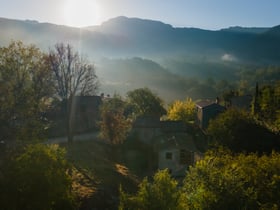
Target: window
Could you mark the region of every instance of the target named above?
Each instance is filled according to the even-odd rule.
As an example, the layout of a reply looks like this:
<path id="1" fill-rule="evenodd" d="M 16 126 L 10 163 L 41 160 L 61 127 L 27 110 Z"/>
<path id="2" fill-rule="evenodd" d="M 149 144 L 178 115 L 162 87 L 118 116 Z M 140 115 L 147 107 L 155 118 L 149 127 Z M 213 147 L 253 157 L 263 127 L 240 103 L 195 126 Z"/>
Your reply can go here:
<path id="1" fill-rule="evenodd" d="M 172 153 L 170 152 L 166 152 L 165 157 L 167 158 L 165 159 L 172 160 Z"/>
<path id="2" fill-rule="evenodd" d="M 181 149 L 180 152 L 180 164 L 185 165 L 191 165 L 192 163 L 192 152 L 188 151 L 184 149 Z"/>

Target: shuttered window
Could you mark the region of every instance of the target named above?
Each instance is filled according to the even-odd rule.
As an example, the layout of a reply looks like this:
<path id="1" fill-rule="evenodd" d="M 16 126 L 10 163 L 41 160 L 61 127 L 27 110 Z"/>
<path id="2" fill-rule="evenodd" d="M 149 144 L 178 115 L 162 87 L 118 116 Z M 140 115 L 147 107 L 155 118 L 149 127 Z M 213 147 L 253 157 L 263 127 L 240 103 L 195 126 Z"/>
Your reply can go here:
<path id="1" fill-rule="evenodd" d="M 180 152 L 180 164 L 185 165 L 191 165 L 192 163 L 192 152 L 188 151 L 184 149 L 181 149 Z"/>

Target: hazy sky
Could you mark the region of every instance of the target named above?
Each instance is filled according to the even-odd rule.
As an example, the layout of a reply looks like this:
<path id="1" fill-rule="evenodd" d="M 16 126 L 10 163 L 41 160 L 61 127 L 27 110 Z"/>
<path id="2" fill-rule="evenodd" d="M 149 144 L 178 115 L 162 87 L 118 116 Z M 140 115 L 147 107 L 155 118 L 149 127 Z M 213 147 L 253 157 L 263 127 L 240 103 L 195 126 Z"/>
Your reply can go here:
<path id="1" fill-rule="evenodd" d="M 157 20 L 176 26 L 195 27 L 207 29 L 218 29 L 236 25 L 243 26 L 260 26 L 270 27 L 280 24 L 280 0 L 0 0 L 0 17 L 19 19 L 37 20 L 40 22 L 47 22 L 80 27 L 82 26 L 97 25 L 111 18 L 122 15 L 130 17 L 136 17 Z"/>

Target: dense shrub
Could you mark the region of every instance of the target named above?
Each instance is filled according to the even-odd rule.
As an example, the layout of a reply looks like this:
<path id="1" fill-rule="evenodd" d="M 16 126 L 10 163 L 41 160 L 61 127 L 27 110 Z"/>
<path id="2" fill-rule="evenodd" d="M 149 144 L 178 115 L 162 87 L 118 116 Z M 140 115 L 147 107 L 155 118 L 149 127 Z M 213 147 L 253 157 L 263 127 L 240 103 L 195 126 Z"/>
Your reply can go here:
<path id="1" fill-rule="evenodd" d="M 279 199 L 280 193 L 280 154 L 274 152 L 268 156 L 264 155 L 260 157 L 255 154 L 244 155 L 246 154 L 233 155 L 230 153 L 223 150 L 213 151 L 208 153 L 205 158 L 196 164 L 196 166 L 191 168 L 184 181 L 183 190 L 183 200 L 186 207 L 190 209 L 211 209 L 215 210 L 224 209 L 230 209 L 234 210 L 239 209 L 280 209 L 280 203 Z"/>
<path id="2" fill-rule="evenodd" d="M 74 198 L 71 192 L 71 181 L 70 176 L 66 173 L 69 169 L 69 165 L 65 158 L 65 151 L 58 147 L 58 145 L 47 145 L 30 145 L 20 154 L 15 157 L 10 157 L 11 159 L 4 162 L 1 172 L 0 181 L 0 186 L 1 192 L 0 197 L 1 209 L 35 209 L 39 210 L 41 209 L 45 210 L 52 209 L 74 209 L 75 205 Z"/>
<path id="3" fill-rule="evenodd" d="M 226 147 L 235 152 L 250 152 L 269 153 L 273 150 L 279 150 L 280 146 L 279 137 L 280 136 L 273 133 L 265 127 L 261 125 L 248 113 L 244 111 L 236 109 L 230 109 L 223 113 L 222 113 L 213 120 L 210 121 L 207 131 L 214 141 L 214 143 L 224 147 Z"/>
<path id="4" fill-rule="evenodd" d="M 171 177 L 167 169 L 158 172 L 154 175 L 152 183 L 146 178 L 140 183 L 138 192 L 134 195 L 129 195 L 125 193 L 121 190 L 120 195 L 120 201 L 119 210 L 132 209 L 139 210 L 150 209 L 171 210 L 175 210 L 180 208 L 180 204 L 179 200 L 180 196 L 180 190 L 178 190 L 178 182 Z"/>

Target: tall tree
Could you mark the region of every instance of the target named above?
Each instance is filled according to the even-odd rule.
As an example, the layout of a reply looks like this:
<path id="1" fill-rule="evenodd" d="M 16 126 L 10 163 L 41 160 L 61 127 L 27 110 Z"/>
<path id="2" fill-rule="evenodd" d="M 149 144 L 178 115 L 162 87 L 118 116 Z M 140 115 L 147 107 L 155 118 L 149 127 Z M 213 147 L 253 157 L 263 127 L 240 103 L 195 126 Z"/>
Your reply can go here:
<path id="1" fill-rule="evenodd" d="M 101 121 L 100 123 L 101 135 L 104 139 L 108 140 L 113 144 L 118 144 L 122 143 L 125 139 L 128 132 L 130 128 L 130 121 L 125 115 L 126 104 L 125 103 L 121 98 L 121 97 L 115 95 L 114 97 L 109 99 L 105 100 L 101 106 L 100 110 L 101 112 Z"/>
<path id="2" fill-rule="evenodd" d="M 159 117 L 167 113 L 163 105 L 163 100 L 154 93 L 148 88 L 140 88 L 135 90 L 127 92 L 127 98 L 133 109 L 134 114 L 137 116 L 157 116 Z"/>
<path id="3" fill-rule="evenodd" d="M 46 55 L 42 53 L 39 49 L 32 45 L 27 46 L 20 42 L 11 42 L 8 47 L 0 47 L 0 122 L 1 138 L 12 140 L 18 139 L 23 140 L 34 140 L 42 137 L 44 125 L 43 124 L 43 114 L 47 108 L 49 98 L 53 94 L 51 74 L 45 61 Z"/>
<path id="4" fill-rule="evenodd" d="M 256 85 L 256 92 L 253 105 L 253 112 L 256 117 L 265 122 L 268 127 L 276 132 L 280 131 L 279 121 L 280 123 L 280 81 L 276 81 L 275 84 L 266 85 L 259 88 Z"/>
<path id="5" fill-rule="evenodd" d="M 61 43 L 55 45 L 54 49 L 50 50 L 48 58 L 49 65 L 54 77 L 56 94 L 60 99 L 65 102 L 66 124 L 67 129 L 68 142 L 72 142 L 73 138 L 74 113 L 73 101 L 75 96 L 80 95 L 93 95 L 97 92 L 99 85 L 97 75 L 96 76 L 94 65 L 88 62 L 88 60 L 81 56 L 80 56 L 78 52 L 74 51 L 72 47 L 68 44 L 66 45 Z"/>

